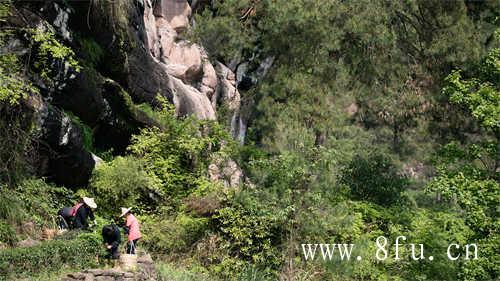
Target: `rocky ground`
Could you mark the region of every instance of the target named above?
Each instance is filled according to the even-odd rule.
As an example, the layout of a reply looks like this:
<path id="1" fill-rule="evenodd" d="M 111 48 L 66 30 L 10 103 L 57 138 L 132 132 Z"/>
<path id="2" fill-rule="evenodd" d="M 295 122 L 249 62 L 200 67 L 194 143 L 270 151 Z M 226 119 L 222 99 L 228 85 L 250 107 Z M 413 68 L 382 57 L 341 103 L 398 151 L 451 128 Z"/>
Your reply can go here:
<path id="1" fill-rule="evenodd" d="M 142 281 L 157 280 L 156 270 L 150 255 L 143 255 L 138 257 L 138 265 L 137 270 L 133 272 L 121 270 L 120 268 L 106 269 L 88 269 L 80 272 L 67 274 L 67 276 L 61 279 L 61 281 L 74 281 L 78 280 L 89 281 L 133 281 L 131 280 Z"/>

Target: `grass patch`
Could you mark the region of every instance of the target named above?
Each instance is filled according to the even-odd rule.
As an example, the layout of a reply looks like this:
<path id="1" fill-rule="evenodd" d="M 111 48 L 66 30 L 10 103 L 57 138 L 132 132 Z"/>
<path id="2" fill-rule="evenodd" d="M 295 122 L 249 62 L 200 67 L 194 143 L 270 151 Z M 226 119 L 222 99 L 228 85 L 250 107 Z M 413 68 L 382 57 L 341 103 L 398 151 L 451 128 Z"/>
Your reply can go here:
<path id="1" fill-rule="evenodd" d="M 206 273 L 198 272 L 194 270 L 186 269 L 188 268 L 177 267 L 171 264 L 167 263 L 160 263 L 156 265 L 157 273 L 157 280 L 162 281 L 210 281 L 214 280 L 214 276 L 210 276 Z"/>

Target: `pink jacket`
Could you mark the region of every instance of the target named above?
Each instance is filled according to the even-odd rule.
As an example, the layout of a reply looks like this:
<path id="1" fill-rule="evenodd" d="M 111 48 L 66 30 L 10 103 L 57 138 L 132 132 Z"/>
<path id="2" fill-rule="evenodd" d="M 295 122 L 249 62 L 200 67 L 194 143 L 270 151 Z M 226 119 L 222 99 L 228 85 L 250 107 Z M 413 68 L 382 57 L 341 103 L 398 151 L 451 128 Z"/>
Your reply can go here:
<path id="1" fill-rule="evenodd" d="M 71 212 L 71 216 L 74 217 L 75 217 L 78 210 L 83 204 L 84 203 L 79 203 L 77 204 L 72 208 Z"/>
<path id="2" fill-rule="evenodd" d="M 138 220 L 132 214 L 128 214 L 126 220 L 126 226 L 129 228 L 128 241 L 132 241 L 141 238 L 140 226 Z"/>

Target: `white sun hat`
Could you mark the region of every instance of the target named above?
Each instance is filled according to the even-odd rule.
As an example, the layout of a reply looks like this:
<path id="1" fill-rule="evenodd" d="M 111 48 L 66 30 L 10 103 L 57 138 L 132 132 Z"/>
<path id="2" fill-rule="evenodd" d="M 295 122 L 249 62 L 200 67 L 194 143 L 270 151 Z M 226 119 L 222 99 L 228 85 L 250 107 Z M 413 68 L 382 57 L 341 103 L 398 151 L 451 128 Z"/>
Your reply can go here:
<path id="1" fill-rule="evenodd" d="M 97 208 L 97 204 L 95 203 L 94 198 L 84 197 L 83 198 L 83 202 L 91 208 L 93 209 Z"/>
<path id="2" fill-rule="evenodd" d="M 132 208 L 132 207 L 128 208 L 121 208 L 121 213 L 120 217 L 122 217 L 128 213 Z"/>

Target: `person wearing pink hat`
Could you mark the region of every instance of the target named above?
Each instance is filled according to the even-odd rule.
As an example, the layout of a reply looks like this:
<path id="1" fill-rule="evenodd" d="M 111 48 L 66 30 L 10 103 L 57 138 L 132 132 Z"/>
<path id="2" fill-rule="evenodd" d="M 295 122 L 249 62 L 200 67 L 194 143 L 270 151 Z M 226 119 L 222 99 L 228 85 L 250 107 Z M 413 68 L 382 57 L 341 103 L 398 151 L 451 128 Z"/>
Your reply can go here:
<path id="1" fill-rule="evenodd" d="M 141 238 L 140 225 L 137 219 L 131 212 L 131 208 L 121 208 L 121 213 L 120 217 L 125 217 L 125 233 L 127 234 L 128 238 L 127 250 L 127 254 L 135 254 L 135 250 L 139 239 Z"/>

